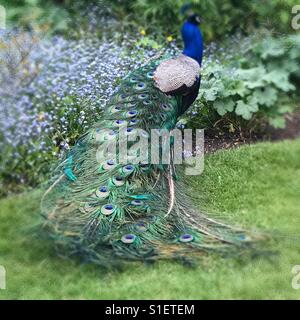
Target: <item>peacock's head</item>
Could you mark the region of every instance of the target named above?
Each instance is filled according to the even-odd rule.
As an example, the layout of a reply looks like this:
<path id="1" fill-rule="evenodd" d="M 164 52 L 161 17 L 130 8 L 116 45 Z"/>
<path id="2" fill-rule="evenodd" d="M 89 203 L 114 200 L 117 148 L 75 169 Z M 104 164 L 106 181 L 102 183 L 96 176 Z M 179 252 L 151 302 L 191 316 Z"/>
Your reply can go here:
<path id="1" fill-rule="evenodd" d="M 201 17 L 197 14 L 195 13 L 193 13 L 187 17 L 187 21 L 191 23 L 196 25 L 200 25 L 202 21 Z"/>
<path id="2" fill-rule="evenodd" d="M 189 3 L 184 5 L 183 5 L 180 10 L 180 12 L 186 19 L 189 22 L 196 25 L 200 25 L 202 21 L 202 18 L 194 11 L 193 6 L 193 5 Z"/>
<path id="3" fill-rule="evenodd" d="M 181 30 L 182 36 L 184 43 L 184 47 L 183 54 L 187 55 L 195 60 L 201 65 L 202 61 L 203 49 L 203 40 L 201 30 L 199 29 L 199 25 L 202 19 L 200 17 L 197 13 L 195 13 L 190 4 L 182 6 L 181 13 L 185 16 L 186 20 Z"/>

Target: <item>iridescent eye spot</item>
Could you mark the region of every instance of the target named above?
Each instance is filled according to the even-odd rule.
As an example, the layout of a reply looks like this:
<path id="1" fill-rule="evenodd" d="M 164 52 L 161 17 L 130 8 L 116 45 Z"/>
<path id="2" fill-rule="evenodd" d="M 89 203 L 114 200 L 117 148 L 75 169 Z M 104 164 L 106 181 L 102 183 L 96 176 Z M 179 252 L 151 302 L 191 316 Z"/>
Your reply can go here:
<path id="1" fill-rule="evenodd" d="M 139 99 L 143 100 L 148 98 L 150 96 L 147 94 L 141 93 L 143 94 L 139 94 L 138 97 Z"/>
<path id="2" fill-rule="evenodd" d="M 127 116 L 129 117 L 133 117 L 136 116 L 138 112 L 135 110 L 131 110 L 127 112 Z"/>
<path id="3" fill-rule="evenodd" d="M 84 211 L 86 212 L 90 212 L 94 210 L 94 207 L 88 203 L 85 203 L 84 207 Z"/>
<path id="4" fill-rule="evenodd" d="M 111 112 L 114 113 L 119 112 L 121 110 L 121 106 L 115 106 L 111 108 Z"/>
<path id="5" fill-rule="evenodd" d="M 126 129 L 126 134 L 127 136 L 131 135 L 135 135 L 137 131 L 136 129 L 130 127 Z"/>
<path id="6" fill-rule="evenodd" d="M 115 210 L 115 206 L 112 204 L 107 204 L 101 207 L 101 213 L 105 215 L 111 215 Z"/>
<path id="7" fill-rule="evenodd" d="M 140 131 L 140 135 L 145 138 L 149 138 L 149 135 L 147 131 L 141 129 Z"/>
<path id="8" fill-rule="evenodd" d="M 138 84 L 134 87 L 138 90 L 142 90 L 146 88 L 146 84 L 144 82 L 141 82 L 137 83 Z"/>
<path id="9" fill-rule="evenodd" d="M 121 176 L 117 176 L 113 178 L 113 182 L 115 186 L 120 186 L 124 185 L 125 181 Z"/>
<path id="10" fill-rule="evenodd" d="M 137 119 L 132 119 L 131 121 L 130 119 L 130 124 L 133 125 L 139 122 L 138 121 Z"/>
<path id="11" fill-rule="evenodd" d="M 134 166 L 131 165 L 127 165 L 123 167 L 122 171 L 125 173 L 130 173 L 134 171 Z"/>
<path id="12" fill-rule="evenodd" d="M 97 197 L 101 198 L 105 198 L 108 197 L 109 193 L 109 191 L 107 187 L 105 186 L 100 187 L 97 191 L 96 189 L 96 193 Z"/>
<path id="13" fill-rule="evenodd" d="M 179 241 L 182 242 L 186 243 L 189 242 L 193 241 L 194 239 L 193 235 L 189 234 L 184 234 L 180 236 Z"/>
<path id="14" fill-rule="evenodd" d="M 164 122 L 167 118 L 168 117 L 164 114 L 161 114 L 161 118 Z"/>
<path id="15" fill-rule="evenodd" d="M 106 132 L 105 139 L 107 140 L 111 140 L 115 137 L 116 133 L 114 130 L 110 130 L 107 134 Z"/>
<path id="16" fill-rule="evenodd" d="M 139 165 L 143 172 L 144 171 L 145 171 L 149 169 L 150 168 L 149 164 L 145 162 L 141 162 Z"/>
<path id="17" fill-rule="evenodd" d="M 143 101 L 143 104 L 146 105 L 150 105 L 151 103 L 151 101 L 147 99 Z"/>
<path id="18" fill-rule="evenodd" d="M 115 165 L 115 161 L 113 160 L 107 160 L 103 165 L 103 169 L 108 170 L 112 169 L 112 167 L 113 169 Z"/>
<path id="19" fill-rule="evenodd" d="M 124 125 L 127 123 L 123 120 L 117 120 L 113 123 L 115 123 L 115 125 L 120 126 Z"/>
<path id="20" fill-rule="evenodd" d="M 136 240 L 136 236 L 133 234 L 126 234 L 128 235 L 124 235 L 121 239 L 122 242 L 126 244 L 130 244 L 134 242 Z"/>
<path id="21" fill-rule="evenodd" d="M 139 200 L 135 200 L 131 201 L 131 204 L 134 206 L 142 206 L 143 205 L 143 201 Z"/>
<path id="22" fill-rule="evenodd" d="M 141 165 L 139 166 L 143 168 L 148 167 L 148 163 L 144 162 L 142 162 L 138 165 Z"/>
<path id="23" fill-rule="evenodd" d="M 142 222 L 138 222 L 140 223 L 136 223 L 135 228 L 137 231 L 142 232 L 146 232 L 148 229 L 146 224 Z"/>
<path id="24" fill-rule="evenodd" d="M 147 77 L 151 79 L 153 78 L 154 74 L 154 73 L 155 72 L 151 71 L 147 73 Z"/>
<path id="25" fill-rule="evenodd" d="M 135 83 L 138 81 L 136 77 L 132 77 L 131 79 L 130 77 L 130 82 Z"/>
<path id="26" fill-rule="evenodd" d="M 172 105 L 170 104 L 162 104 L 161 107 L 163 110 L 168 111 L 172 110 Z"/>
<path id="27" fill-rule="evenodd" d="M 127 107 L 135 107 L 136 105 L 136 103 L 134 102 L 129 102 L 128 104 L 127 102 Z"/>

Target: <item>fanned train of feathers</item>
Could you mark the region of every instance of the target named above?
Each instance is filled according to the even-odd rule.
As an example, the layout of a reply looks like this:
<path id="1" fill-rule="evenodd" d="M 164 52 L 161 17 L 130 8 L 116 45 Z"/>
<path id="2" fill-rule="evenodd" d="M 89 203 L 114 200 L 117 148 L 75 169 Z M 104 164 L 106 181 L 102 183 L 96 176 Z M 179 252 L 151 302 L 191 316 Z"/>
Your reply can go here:
<path id="1" fill-rule="evenodd" d="M 134 71 L 125 78 L 117 91 L 112 97 L 102 117 L 76 144 L 57 168 L 50 185 L 42 200 L 42 208 L 44 219 L 44 228 L 55 242 L 61 254 L 68 256 L 80 256 L 85 261 L 93 262 L 105 266 L 117 265 L 124 261 L 133 260 L 151 261 L 158 259 L 188 259 L 212 251 L 224 252 L 231 251 L 235 248 L 247 247 L 252 240 L 245 232 L 214 220 L 195 209 L 185 187 L 183 170 L 172 165 L 159 165 L 141 163 L 137 164 L 119 164 L 113 159 L 107 159 L 100 163 L 97 154 L 101 145 L 112 137 L 118 138 L 118 129 L 126 123 L 128 135 L 140 128 L 147 132 L 151 129 L 163 128 L 170 129 L 174 128 L 182 107 L 182 96 L 167 96 L 155 87 L 152 77 L 160 61 L 156 61 Z M 102 133 L 104 129 L 108 129 L 107 133 Z"/>

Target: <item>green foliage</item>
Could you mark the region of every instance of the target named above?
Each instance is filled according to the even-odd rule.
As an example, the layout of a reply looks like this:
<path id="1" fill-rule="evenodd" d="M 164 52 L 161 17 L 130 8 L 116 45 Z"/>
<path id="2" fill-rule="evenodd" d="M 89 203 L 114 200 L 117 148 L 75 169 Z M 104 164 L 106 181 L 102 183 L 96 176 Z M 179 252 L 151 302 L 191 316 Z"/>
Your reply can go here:
<path id="1" fill-rule="evenodd" d="M 8 22 L 21 26 L 32 27 L 36 29 L 53 33 L 63 33 L 67 35 L 76 30 L 68 30 L 68 26 L 81 30 L 90 28 L 91 12 L 96 8 L 101 14 L 94 19 L 100 21 L 100 15 L 112 15 L 122 24 L 118 28 L 129 30 L 143 27 L 146 31 L 158 37 L 169 35 L 178 35 L 180 27 L 185 18 L 180 12 L 182 5 L 186 4 L 187 0 L 131 0 L 127 1 L 119 0 L 112 1 L 106 0 L 89 0 L 85 1 L 79 0 L 74 1 L 68 0 L 49 0 L 45 1 L 39 0 L 4 0 L 0 3 L 7 8 Z M 222 38 L 226 35 L 241 31 L 245 33 L 252 33 L 255 28 L 266 28 L 277 33 L 292 33 L 296 31 L 291 28 L 292 7 L 297 4 L 297 0 L 254 0 L 250 1 L 244 0 L 191 0 L 193 9 L 203 17 L 202 27 L 206 42 L 218 38 Z M 94 32 L 100 31 L 107 26 L 100 23 Z"/>
<path id="2" fill-rule="evenodd" d="M 202 77 L 202 84 L 199 97 L 201 105 L 215 111 L 221 117 L 225 116 L 230 122 L 237 120 L 239 127 L 250 128 L 253 123 L 248 121 L 254 118 L 261 119 L 267 119 L 271 125 L 277 128 L 281 128 L 285 126 L 285 122 L 284 118 L 285 114 L 292 111 L 296 103 L 294 98 L 299 97 L 300 51 L 300 36 L 292 36 L 284 38 L 275 38 L 268 36 L 263 40 L 253 43 L 251 47 L 245 52 L 238 53 L 244 55 L 244 59 L 240 59 L 238 56 L 229 58 L 233 61 L 221 64 L 212 59 L 208 66 L 203 70 Z M 201 111 L 198 116 L 201 117 Z"/>
<path id="3" fill-rule="evenodd" d="M 50 34 L 65 33 L 67 32 L 70 19 L 70 15 L 67 9 L 64 7 L 54 2 L 56 1 L 28 0 L 15 0 L 11 1 L 7 0 L 0 3 L 6 8 L 7 22 L 8 26 L 15 26 L 27 29 L 32 29 L 36 31 Z"/>
<path id="4" fill-rule="evenodd" d="M 244 0 L 195 0 L 189 2 L 193 4 L 193 9 L 200 14 L 203 18 L 202 28 L 205 35 L 205 39 L 209 41 L 216 38 L 220 38 L 227 34 L 242 30 L 247 33 L 252 32 L 254 28 L 263 27 L 277 32 L 286 33 L 295 32 L 291 27 L 291 10 L 294 5 L 299 3 L 295 0 L 254 0 L 250 1 Z M 109 2 L 113 9 L 120 19 L 126 19 L 132 23 L 136 23 L 145 27 L 149 32 L 160 33 L 177 33 L 178 29 L 185 17 L 180 14 L 180 8 L 188 2 L 184 0 L 167 0 L 163 1 L 157 0 L 140 0 L 120 1 Z"/>

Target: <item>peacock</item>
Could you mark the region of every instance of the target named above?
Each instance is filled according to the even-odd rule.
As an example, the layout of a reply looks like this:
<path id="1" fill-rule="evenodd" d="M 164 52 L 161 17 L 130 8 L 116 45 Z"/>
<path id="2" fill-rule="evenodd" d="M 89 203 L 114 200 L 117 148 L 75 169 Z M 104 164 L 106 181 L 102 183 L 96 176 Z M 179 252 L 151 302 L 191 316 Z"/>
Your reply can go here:
<path id="1" fill-rule="evenodd" d="M 200 75 L 203 52 L 203 39 L 200 27 L 200 17 L 195 13 L 189 13 L 181 29 L 184 45 L 184 51 L 177 57 L 160 57 L 133 71 L 124 78 L 108 102 L 101 117 L 77 142 L 69 151 L 56 168 L 48 189 L 42 199 L 43 228 L 54 242 L 59 253 L 69 257 L 80 257 L 83 261 L 105 266 L 116 266 L 128 261 L 155 261 L 159 259 L 173 259 L 185 261 L 192 261 L 210 252 L 229 252 L 236 248 L 250 247 L 253 239 L 246 231 L 226 224 L 199 210 L 193 204 L 193 197 L 186 187 L 183 166 L 174 163 L 174 140 L 170 139 L 170 149 L 160 146 L 161 152 L 169 152 L 170 163 L 152 163 L 141 149 L 133 148 L 136 136 L 149 142 L 151 130 L 165 129 L 170 130 L 174 129 L 178 119 L 196 99 L 200 86 Z M 126 143 L 128 152 L 125 162 L 118 159 L 120 152 L 120 141 Z"/>

